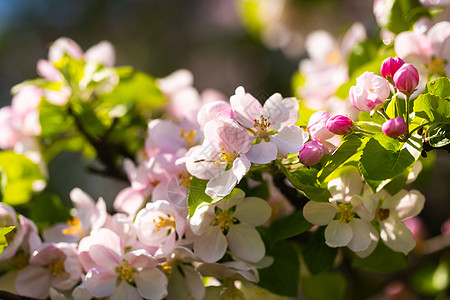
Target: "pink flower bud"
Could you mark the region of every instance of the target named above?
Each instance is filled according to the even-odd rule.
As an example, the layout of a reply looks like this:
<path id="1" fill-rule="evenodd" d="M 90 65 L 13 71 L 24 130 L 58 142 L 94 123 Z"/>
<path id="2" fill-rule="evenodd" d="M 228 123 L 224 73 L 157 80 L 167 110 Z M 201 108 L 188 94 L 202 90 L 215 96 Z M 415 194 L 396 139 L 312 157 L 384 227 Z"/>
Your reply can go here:
<path id="1" fill-rule="evenodd" d="M 353 128 L 353 123 L 351 119 L 347 116 L 343 115 L 335 115 L 328 119 L 328 120 L 326 124 L 326 128 L 331 132 L 338 135 L 342 135 L 349 134 L 351 131 L 352 126 Z"/>
<path id="2" fill-rule="evenodd" d="M 365 72 L 356 79 L 356 86 L 351 86 L 349 93 L 349 97 L 352 105 L 357 109 L 361 111 L 370 111 L 374 109 L 383 104 L 385 100 L 389 97 L 390 92 L 390 88 L 389 84 L 386 79 L 371 72 Z"/>
<path id="3" fill-rule="evenodd" d="M 393 58 L 391 57 L 387 57 L 383 62 L 381 66 L 381 75 L 387 79 L 391 81 L 393 77 L 396 72 L 404 63 L 404 62 L 401 58 L 397 57 Z"/>
<path id="4" fill-rule="evenodd" d="M 417 70 L 412 64 L 404 63 L 400 69 L 398 69 L 393 78 L 396 88 L 400 91 L 407 95 L 409 95 L 414 91 L 417 86 L 419 82 L 419 75 Z"/>
<path id="5" fill-rule="evenodd" d="M 323 142 L 328 139 L 334 136 L 327 128 L 326 126 L 327 120 L 332 116 L 326 111 L 319 111 L 313 114 L 312 114 L 309 120 L 308 125 L 308 131 L 310 135 L 311 139 L 316 140 Z"/>
<path id="6" fill-rule="evenodd" d="M 306 166 L 312 166 L 318 163 L 322 158 L 324 154 L 324 148 L 322 144 L 318 141 L 313 140 L 315 141 L 310 141 L 306 143 L 300 151 L 299 154 L 299 161 Z"/>
<path id="7" fill-rule="evenodd" d="M 394 138 L 396 138 L 406 133 L 407 131 L 407 125 L 403 118 L 399 117 L 396 117 L 396 118 L 385 121 L 382 126 L 382 131 L 388 136 Z"/>

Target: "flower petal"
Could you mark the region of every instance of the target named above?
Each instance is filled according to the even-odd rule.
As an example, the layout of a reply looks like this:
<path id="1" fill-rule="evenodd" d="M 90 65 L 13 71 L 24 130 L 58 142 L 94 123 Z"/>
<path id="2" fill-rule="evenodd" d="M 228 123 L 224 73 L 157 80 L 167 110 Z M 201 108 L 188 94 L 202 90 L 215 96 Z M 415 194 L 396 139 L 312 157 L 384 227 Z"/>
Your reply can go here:
<path id="1" fill-rule="evenodd" d="M 353 234 L 352 238 L 347 246 L 353 251 L 363 251 L 367 249 L 370 245 L 371 241 L 370 232 L 369 224 L 361 220 L 362 219 L 352 218 L 348 224 L 351 226 Z"/>
<path id="2" fill-rule="evenodd" d="M 411 190 L 403 194 L 401 190 L 399 193 L 401 197 L 398 202 L 395 209 L 400 220 L 416 216 L 422 211 L 425 201 L 425 196 L 417 190 Z"/>
<path id="3" fill-rule="evenodd" d="M 195 238 L 194 243 L 194 253 L 199 257 L 206 262 L 215 262 L 222 258 L 227 248 L 227 241 L 225 237 L 221 231 L 219 225 L 214 227 L 209 227 L 204 234 Z"/>
<path id="4" fill-rule="evenodd" d="M 86 276 L 85 286 L 89 293 L 93 296 L 99 298 L 105 297 L 111 295 L 114 291 L 116 287 L 116 283 L 118 275 L 114 273 L 107 270 L 94 268 L 89 270 Z"/>
<path id="5" fill-rule="evenodd" d="M 29 265 L 20 271 L 17 276 L 15 286 L 17 294 L 24 296 L 36 298 L 45 299 L 49 296 L 49 292 L 50 284 L 51 274 L 50 270 L 45 268 Z"/>
<path id="6" fill-rule="evenodd" d="M 92 245 L 89 249 L 89 254 L 95 263 L 99 266 L 105 269 L 113 269 L 117 266 L 121 265 L 121 256 L 120 256 L 115 252 L 111 249 L 102 245 Z"/>
<path id="7" fill-rule="evenodd" d="M 265 253 L 265 247 L 263 242 L 259 234 L 254 227 L 244 223 L 234 225 L 230 226 L 229 232 L 226 237 L 229 247 L 233 253 L 233 254 L 242 259 L 251 262 L 258 262 L 264 257 Z"/>
<path id="8" fill-rule="evenodd" d="M 159 270 L 155 268 L 147 268 L 140 272 L 135 277 L 136 284 L 139 294 L 143 297 L 147 299 L 163 299 L 167 294 L 167 290 L 168 280 L 166 276 Z"/>
<path id="9" fill-rule="evenodd" d="M 262 140 L 260 143 L 251 145 L 251 149 L 247 152 L 247 156 L 250 161 L 257 164 L 266 164 L 276 159 L 277 155 L 277 147 L 275 143 Z"/>
<path id="10" fill-rule="evenodd" d="M 244 126 L 250 128 L 254 127 L 254 120 L 260 118 L 260 116 L 264 114 L 264 110 L 262 106 L 257 99 L 256 99 L 250 94 L 245 92 L 244 87 L 238 87 L 235 92 L 235 95 L 230 97 L 230 102 L 233 112 L 235 120 Z"/>
<path id="11" fill-rule="evenodd" d="M 389 218 L 381 222 L 380 223 L 380 237 L 388 247 L 395 251 L 404 253 L 406 255 L 415 247 L 416 243 L 413 236 L 411 232 L 406 225 L 399 220 L 393 217 L 389 217 Z"/>
<path id="12" fill-rule="evenodd" d="M 300 151 L 306 141 L 307 141 L 308 137 L 307 133 L 305 132 L 299 127 L 295 125 L 289 125 L 284 127 L 276 134 L 271 137 L 271 141 L 276 144 L 277 150 L 277 155 L 282 158 L 286 158 L 289 153 L 295 153 Z"/>
<path id="13" fill-rule="evenodd" d="M 337 207 L 330 203 L 325 203 L 313 201 L 309 201 L 303 208 L 303 215 L 307 221 L 313 224 L 318 225 L 326 225 L 330 223 L 334 218 L 337 212 Z"/>
<path id="14" fill-rule="evenodd" d="M 254 197 L 248 197 L 237 206 L 234 215 L 240 222 L 244 222 L 252 226 L 257 226 L 262 224 L 270 218 L 271 214 L 271 208 L 268 203 L 264 200 L 260 198 Z"/>
<path id="15" fill-rule="evenodd" d="M 347 223 L 342 223 L 337 220 L 332 220 L 328 225 L 325 231 L 326 244 L 331 247 L 340 247 L 347 246 L 351 240 L 353 235 L 351 226 Z"/>
<path id="16" fill-rule="evenodd" d="M 111 296 L 111 300 L 121 300 L 125 299 L 130 300 L 142 300 L 142 296 L 139 294 L 137 289 L 128 283 L 124 280 L 122 280 L 115 290 Z"/>
<path id="17" fill-rule="evenodd" d="M 375 249 L 378 243 L 379 239 L 379 234 L 377 230 L 372 226 L 369 225 L 370 235 L 371 242 L 370 242 L 369 246 L 366 250 L 360 251 L 355 251 L 355 255 L 356 253 L 359 257 L 364 258 L 370 255 Z"/>
<path id="18" fill-rule="evenodd" d="M 242 179 L 243 176 L 247 173 L 250 168 L 251 164 L 247 157 L 244 155 L 239 156 L 241 157 L 236 158 L 233 162 L 232 171 L 236 178 L 238 182 Z"/>
<path id="19" fill-rule="evenodd" d="M 213 178 L 207 183 L 207 187 L 205 193 L 213 198 L 222 198 L 230 194 L 233 189 L 238 182 L 238 181 L 231 169 L 220 174 Z"/>

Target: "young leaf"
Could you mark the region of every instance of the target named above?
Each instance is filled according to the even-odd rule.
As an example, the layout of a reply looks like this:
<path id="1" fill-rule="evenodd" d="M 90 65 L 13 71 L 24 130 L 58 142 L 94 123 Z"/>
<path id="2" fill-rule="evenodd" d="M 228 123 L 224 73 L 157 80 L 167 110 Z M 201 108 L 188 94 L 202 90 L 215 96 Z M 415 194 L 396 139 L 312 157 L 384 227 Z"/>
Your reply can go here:
<path id="1" fill-rule="evenodd" d="M 274 261 L 272 265 L 266 268 L 259 270 L 260 282 L 259 280 L 258 285 L 276 294 L 291 297 L 297 297 L 298 293 L 300 266 L 298 254 L 294 247 L 289 242 L 282 240 L 275 244 L 273 248 L 265 254 L 274 258 Z"/>
<path id="2" fill-rule="evenodd" d="M 192 217 L 195 212 L 196 208 L 203 202 L 210 203 L 212 202 L 212 198 L 206 194 L 205 195 L 206 186 L 208 182 L 208 180 L 206 180 L 200 179 L 194 176 L 193 176 L 191 180 L 188 195 L 188 201 L 189 217 Z"/>
<path id="3" fill-rule="evenodd" d="M 317 274 L 324 271 L 331 269 L 334 263 L 337 253 L 337 248 L 332 248 L 328 247 L 325 243 L 325 236 L 324 238 L 325 227 L 320 227 L 317 231 L 313 233 L 305 248 L 301 251 L 305 262 L 309 270 L 313 274 Z"/>
<path id="4" fill-rule="evenodd" d="M 446 77 L 439 77 L 427 83 L 426 90 L 426 92 L 444 99 L 449 100 L 450 100 L 450 79 Z"/>
<path id="5" fill-rule="evenodd" d="M 427 120 L 430 122 L 450 122 L 450 101 L 435 95 L 431 94 L 421 94 L 414 102 L 414 108 L 415 115 L 419 117 Z"/>
<path id="6" fill-rule="evenodd" d="M 2 253 L 4 248 L 8 246 L 7 241 L 5 236 L 15 228 L 15 226 L 9 226 L 5 227 L 0 227 L 0 253 Z"/>

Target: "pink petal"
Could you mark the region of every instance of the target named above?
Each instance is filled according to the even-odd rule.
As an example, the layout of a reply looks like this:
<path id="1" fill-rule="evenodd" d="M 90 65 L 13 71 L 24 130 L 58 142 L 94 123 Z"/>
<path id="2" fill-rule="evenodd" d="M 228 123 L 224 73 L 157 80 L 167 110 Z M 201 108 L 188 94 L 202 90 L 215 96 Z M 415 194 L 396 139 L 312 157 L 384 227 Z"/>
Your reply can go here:
<path id="1" fill-rule="evenodd" d="M 275 143 L 262 140 L 260 143 L 251 145 L 251 149 L 247 152 L 247 156 L 250 161 L 257 164 L 266 164 L 276 159 L 277 155 L 277 147 Z"/>
<path id="2" fill-rule="evenodd" d="M 243 153 L 247 152 L 251 144 L 251 140 L 249 135 L 246 130 L 241 127 L 236 121 L 229 119 L 219 119 L 215 120 L 212 120 L 205 124 L 204 129 L 205 139 L 211 142 L 215 146 L 217 150 L 224 149 L 231 154 L 236 153 Z"/>
<path id="3" fill-rule="evenodd" d="M 86 61 L 89 62 L 100 63 L 108 67 L 113 67 L 115 63 L 115 51 L 114 47 L 110 42 L 106 41 L 102 41 L 97 44 L 91 47 L 86 51 L 85 56 Z"/>
<path id="4" fill-rule="evenodd" d="M 111 300 L 142 300 L 142 296 L 139 294 L 137 289 L 133 286 L 129 284 L 124 280 L 122 280 L 115 290 L 111 296 Z"/>
<path id="5" fill-rule="evenodd" d="M 17 294 L 24 296 L 35 298 L 46 299 L 49 295 L 51 272 L 50 270 L 45 268 L 33 266 L 29 265 L 31 266 L 26 267 L 19 272 L 16 279 L 16 290 Z"/>
<path id="6" fill-rule="evenodd" d="M 99 298 L 104 297 L 111 295 L 115 291 L 117 279 L 119 274 L 101 269 L 94 268 L 88 271 L 86 275 L 86 279 L 85 284 L 86 288 L 92 296 Z"/>
<path id="7" fill-rule="evenodd" d="M 236 90 L 235 95 L 231 96 L 230 101 L 231 107 L 232 107 L 235 120 L 244 126 L 248 128 L 254 128 L 254 120 L 260 118 L 260 116 L 264 114 L 264 110 L 262 106 L 257 99 L 248 93 L 246 93 L 243 87 L 238 87 Z"/>
<path id="8" fill-rule="evenodd" d="M 121 265 L 121 261 L 122 257 L 120 256 L 115 252 L 113 250 L 102 245 L 92 245 L 89 250 L 89 253 L 94 262 L 99 266 L 105 269 L 109 269 L 114 270 L 117 266 Z"/>
<path id="9" fill-rule="evenodd" d="M 159 270 L 155 268 L 147 268 L 140 272 L 135 278 L 137 289 L 140 295 L 145 298 L 150 299 L 161 299 L 167 296 L 167 290 L 168 280 L 166 276 Z"/>
<path id="10" fill-rule="evenodd" d="M 270 137 L 272 143 L 273 142 L 277 148 L 277 153 L 278 157 L 282 158 L 286 158 L 289 153 L 295 153 L 299 152 L 302 148 L 304 143 L 307 141 L 308 137 L 306 132 L 305 132 L 299 127 L 295 125 L 289 125 L 282 128 L 278 133 Z"/>

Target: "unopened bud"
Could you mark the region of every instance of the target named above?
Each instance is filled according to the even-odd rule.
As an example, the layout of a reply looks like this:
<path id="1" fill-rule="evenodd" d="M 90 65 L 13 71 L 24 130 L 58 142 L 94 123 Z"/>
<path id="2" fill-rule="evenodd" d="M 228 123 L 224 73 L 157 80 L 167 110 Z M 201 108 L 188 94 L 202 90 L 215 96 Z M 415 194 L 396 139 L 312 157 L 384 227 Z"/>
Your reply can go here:
<path id="1" fill-rule="evenodd" d="M 397 57 L 393 58 L 391 57 L 387 57 L 383 62 L 381 66 L 381 75 L 385 78 L 392 82 L 392 79 L 397 71 L 404 63 L 404 62 L 401 58 Z"/>
<path id="2" fill-rule="evenodd" d="M 318 141 L 313 140 L 315 141 L 310 141 L 306 143 L 300 151 L 299 154 L 299 161 L 306 166 L 312 166 L 318 163 L 322 158 L 324 154 L 324 150 L 325 150 L 322 144 Z"/>
<path id="3" fill-rule="evenodd" d="M 350 133 L 353 126 L 354 125 L 352 121 L 348 116 L 342 115 L 335 115 L 328 119 L 326 125 L 327 130 L 335 134 L 340 135 L 345 135 Z"/>
<path id="4" fill-rule="evenodd" d="M 419 82 L 419 75 L 417 70 L 412 64 L 404 63 L 400 69 L 398 69 L 393 78 L 396 88 L 404 94 L 409 95 L 414 91 L 417 86 Z"/>
<path id="5" fill-rule="evenodd" d="M 333 137 L 333 133 L 332 133 L 327 129 L 326 124 L 328 120 L 331 116 L 327 111 L 318 111 L 311 115 L 307 126 L 311 139 L 318 140 L 322 142 L 332 137 Z"/>
<path id="6" fill-rule="evenodd" d="M 385 121 L 382 126 L 382 131 L 388 136 L 392 138 L 396 138 L 406 133 L 407 131 L 407 125 L 404 119 L 400 117 L 396 117 L 396 118 Z"/>

